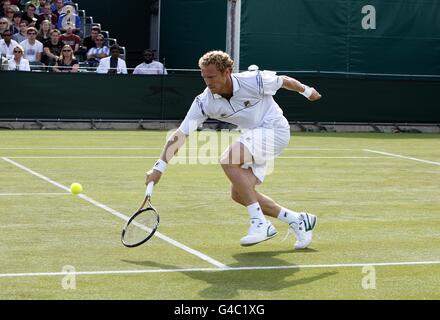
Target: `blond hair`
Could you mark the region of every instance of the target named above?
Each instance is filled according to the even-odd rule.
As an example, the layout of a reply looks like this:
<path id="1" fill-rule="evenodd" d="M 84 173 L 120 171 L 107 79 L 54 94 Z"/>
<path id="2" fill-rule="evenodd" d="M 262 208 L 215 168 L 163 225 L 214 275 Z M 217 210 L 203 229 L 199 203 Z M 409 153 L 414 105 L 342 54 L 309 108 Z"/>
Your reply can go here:
<path id="1" fill-rule="evenodd" d="M 234 62 L 228 54 L 222 51 L 210 51 L 205 54 L 200 58 L 199 62 L 199 66 L 200 68 L 205 67 L 211 64 L 215 65 L 217 69 L 218 70 L 222 72 L 223 72 L 228 69 L 232 69 L 234 64 Z"/>
<path id="2" fill-rule="evenodd" d="M 71 46 L 66 44 L 66 45 L 63 46 L 59 57 L 61 61 L 64 61 L 64 56 L 63 51 L 65 48 L 69 48 L 71 50 L 72 54 L 71 56 L 72 60 L 76 58 L 74 54 L 74 52 Z"/>

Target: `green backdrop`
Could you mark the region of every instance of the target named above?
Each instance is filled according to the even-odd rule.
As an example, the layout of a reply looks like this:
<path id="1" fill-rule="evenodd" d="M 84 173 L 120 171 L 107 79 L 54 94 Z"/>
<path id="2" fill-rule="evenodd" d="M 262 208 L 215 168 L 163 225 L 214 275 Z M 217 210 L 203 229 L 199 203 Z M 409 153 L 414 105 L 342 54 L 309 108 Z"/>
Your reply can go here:
<path id="1" fill-rule="evenodd" d="M 110 119 L 179 120 L 183 119 L 194 98 L 205 89 L 205 85 L 199 73 L 179 74 L 164 76 L 110 75 L 86 74 L 70 74 L 11 72 L 0 72 L 0 83 L 7 84 L 2 86 L 3 99 L 0 108 L 0 119 Z M 418 79 L 389 77 L 384 79 L 341 76 L 289 74 L 319 89 L 324 98 L 316 103 L 311 103 L 299 94 L 284 90 L 280 90 L 275 98 L 283 109 L 289 121 L 352 122 L 381 122 L 440 123 L 440 109 L 438 103 L 440 96 L 440 80 Z M 13 90 L 14 94 L 8 95 L 5 88 L 19 88 Z"/>
<path id="2" fill-rule="evenodd" d="M 242 0 L 241 53 L 241 65 L 242 69 L 251 64 L 258 64 L 265 69 L 284 70 L 312 70 L 346 72 L 408 74 L 418 74 L 425 75 L 440 74 L 440 1 L 436 0 L 288 0 L 279 1 Z M 365 5 L 374 5 L 376 17 L 376 29 L 363 29 L 362 20 L 371 12 L 361 13 Z"/>
<path id="3" fill-rule="evenodd" d="M 166 58 L 166 64 L 168 68 L 179 69 L 198 69 L 198 59 L 206 52 L 212 50 L 225 50 L 226 44 L 226 32 L 227 0 L 163 0 L 161 6 L 160 41 L 160 54 L 162 59 Z"/>

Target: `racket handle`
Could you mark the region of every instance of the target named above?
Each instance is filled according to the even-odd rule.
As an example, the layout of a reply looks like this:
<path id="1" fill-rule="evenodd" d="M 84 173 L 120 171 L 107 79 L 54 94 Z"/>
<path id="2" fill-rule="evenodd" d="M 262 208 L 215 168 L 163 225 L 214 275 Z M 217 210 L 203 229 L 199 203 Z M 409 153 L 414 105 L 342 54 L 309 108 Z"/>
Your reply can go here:
<path id="1" fill-rule="evenodd" d="M 153 192 L 154 182 L 150 182 L 147 186 L 146 191 L 146 197 L 152 198 L 151 197 Z"/>

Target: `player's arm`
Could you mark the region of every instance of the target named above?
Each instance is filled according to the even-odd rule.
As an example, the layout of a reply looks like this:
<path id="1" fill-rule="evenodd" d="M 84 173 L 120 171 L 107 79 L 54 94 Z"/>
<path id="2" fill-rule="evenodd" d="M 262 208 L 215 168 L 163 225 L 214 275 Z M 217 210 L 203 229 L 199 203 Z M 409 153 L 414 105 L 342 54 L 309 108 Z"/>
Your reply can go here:
<path id="1" fill-rule="evenodd" d="M 282 88 L 288 90 L 297 92 L 303 95 L 308 99 L 311 101 L 316 101 L 320 99 L 322 97 L 320 93 L 314 88 L 308 87 L 309 86 L 303 84 L 299 81 L 293 78 L 286 76 L 281 76 L 282 80 L 283 78 L 283 83 Z"/>
<path id="2" fill-rule="evenodd" d="M 183 146 L 190 133 L 195 131 L 208 117 L 203 110 L 204 110 L 202 100 L 200 97 L 196 97 L 180 127 L 170 137 L 165 144 L 159 159 L 151 170 L 147 174 L 146 180 L 147 184 L 153 181 L 156 185 L 159 181 L 162 174 L 165 170 L 167 165 L 177 153 L 179 149 Z"/>
<path id="3" fill-rule="evenodd" d="M 186 140 L 187 136 L 183 132 L 178 129 L 170 137 L 165 144 L 159 159 L 151 170 L 147 172 L 146 179 L 146 183 L 153 182 L 156 184 L 158 183 L 162 175 L 165 170 L 167 165 L 171 160 L 177 153 L 179 149 L 183 146 Z"/>

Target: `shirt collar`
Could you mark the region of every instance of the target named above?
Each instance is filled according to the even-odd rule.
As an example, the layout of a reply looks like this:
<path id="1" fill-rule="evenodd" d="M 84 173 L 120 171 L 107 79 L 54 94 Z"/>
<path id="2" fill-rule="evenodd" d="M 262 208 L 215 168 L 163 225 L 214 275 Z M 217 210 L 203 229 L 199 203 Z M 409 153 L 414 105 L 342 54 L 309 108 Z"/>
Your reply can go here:
<path id="1" fill-rule="evenodd" d="M 232 74 L 231 76 L 233 87 L 233 94 L 237 92 L 240 88 L 239 82 L 238 81 Z M 214 98 L 217 99 L 221 99 L 222 97 L 222 96 L 217 94 L 213 94 Z"/>

